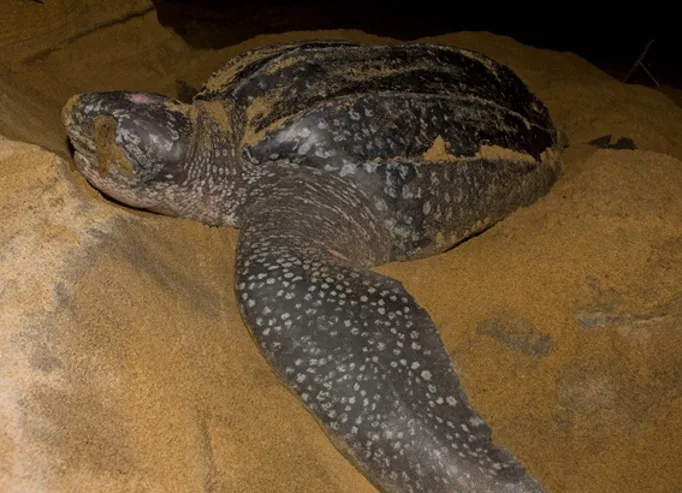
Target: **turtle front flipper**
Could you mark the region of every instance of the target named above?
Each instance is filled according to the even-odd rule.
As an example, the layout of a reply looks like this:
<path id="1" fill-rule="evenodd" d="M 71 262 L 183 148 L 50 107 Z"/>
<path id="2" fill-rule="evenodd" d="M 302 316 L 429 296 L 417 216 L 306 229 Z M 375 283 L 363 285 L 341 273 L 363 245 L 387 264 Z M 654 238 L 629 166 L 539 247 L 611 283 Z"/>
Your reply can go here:
<path id="1" fill-rule="evenodd" d="M 544 490 L 510 453 L 492 444 L 490 429 L 470 405 L 430 316 L 397 281 L 368 269 L 387 260 L 391 239 L 364 194 L 339 177 L 308 171 L 283 179 L 245 212 L 239 238 L 235 279 L 237 300 L 243 318 L 261 350 L 283 382 L 314 416 L 336 447 L 382 492 L 540 492 Z"/>

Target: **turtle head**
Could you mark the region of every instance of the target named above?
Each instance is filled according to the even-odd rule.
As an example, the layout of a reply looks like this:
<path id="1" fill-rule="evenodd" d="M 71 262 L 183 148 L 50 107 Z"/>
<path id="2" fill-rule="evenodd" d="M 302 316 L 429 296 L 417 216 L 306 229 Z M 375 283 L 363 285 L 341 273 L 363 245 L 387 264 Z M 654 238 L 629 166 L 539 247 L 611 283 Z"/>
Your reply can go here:
<path id="1" fill-rule="evenodd" d="M 170 202 L 177 199 L 177 190 L 185 179 L 193 147 L 194 125 L 190 113 L 190 106 L 157 94 L 138 92 L 113 91 L 79 94 L 69 99 L 62 112 L 62 119 L 74 149 L 74 158 L 77 168 L 92 185 L 106 195 L 131 207 L 172 214 L 177 205 Z"/>

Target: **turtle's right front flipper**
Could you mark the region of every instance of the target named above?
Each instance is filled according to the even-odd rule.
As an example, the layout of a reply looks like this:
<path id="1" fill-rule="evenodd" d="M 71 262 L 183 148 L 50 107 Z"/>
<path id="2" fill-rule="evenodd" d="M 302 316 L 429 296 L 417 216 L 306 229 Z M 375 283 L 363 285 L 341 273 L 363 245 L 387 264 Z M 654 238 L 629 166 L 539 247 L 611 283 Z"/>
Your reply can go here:
<path id="1" fill-rule="evenodd" d="M 284 384 L 293 391 L 320 423 L 339 451 L 349 458 L 368 479 L 384 492 L 539 492 L 543 489 L 508 452 L 491 444 L 489 428 L 469 404 L 430 316 L 396 280 L 372 272 L 366 267 L 384 262 L 390 247 L 387 235 L 363 194 L 335 177 L 308 172 L 285 179 L 245 214 L 241 228 L 236 269 L 237 298 L 244 321 Z"/>

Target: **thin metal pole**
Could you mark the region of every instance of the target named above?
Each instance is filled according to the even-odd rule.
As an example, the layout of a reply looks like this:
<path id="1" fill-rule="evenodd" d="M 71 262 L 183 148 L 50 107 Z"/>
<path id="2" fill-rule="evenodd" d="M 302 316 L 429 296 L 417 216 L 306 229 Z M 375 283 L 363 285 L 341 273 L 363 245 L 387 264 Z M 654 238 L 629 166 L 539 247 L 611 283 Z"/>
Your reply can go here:
<path id="1" fill-rule="evenodd" d="M 627 82 L 631 77 L 637 68 L 637 67 L 641 67 L 650 78 L 656 85 L 656 86 L 660 86 L 659 82 L 657 81 L 649 70 L 644 64 L 643 61 L 655 39 L 650 39 L 642 52 L 636 60 L 628 72 L 624 79 L 624 82 Z"/>

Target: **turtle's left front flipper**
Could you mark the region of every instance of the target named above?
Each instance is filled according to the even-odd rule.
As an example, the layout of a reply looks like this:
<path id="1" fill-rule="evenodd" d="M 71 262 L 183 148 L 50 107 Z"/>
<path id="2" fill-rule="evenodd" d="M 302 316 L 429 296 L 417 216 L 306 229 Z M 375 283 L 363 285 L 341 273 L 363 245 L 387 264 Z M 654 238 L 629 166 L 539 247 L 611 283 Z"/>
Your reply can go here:
<path id="1" fill-rule="evenodd" d="M 308 170 L 283 180 L 245 213 L 241 226 L 236 269 L 236 295 L 242 315 L 261 350 L 284 383 L 316 418 L 338 449 L 383 492 L 541 492 L 541 487 L 508 452 L 491 444 L 489 428 L 469 404 L 434 325 L 427 314 L 397 280 L 369 271 L 368 267 L 386 262 L 391 240 L 364 195 L 342 179 Z"/>

